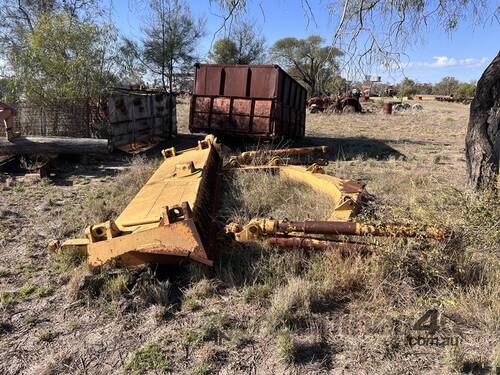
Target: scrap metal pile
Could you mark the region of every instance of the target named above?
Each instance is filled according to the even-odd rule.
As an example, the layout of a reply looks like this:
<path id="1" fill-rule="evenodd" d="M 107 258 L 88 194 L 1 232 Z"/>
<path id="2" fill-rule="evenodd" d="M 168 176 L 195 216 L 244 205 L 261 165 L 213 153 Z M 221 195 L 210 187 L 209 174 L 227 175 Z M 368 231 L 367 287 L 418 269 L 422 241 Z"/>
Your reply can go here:
<path id="1" fill-rule="evenodd" d="M 428 227 L 418 228 L 411 226 L 389 224 L 371 225 L 353 221 L 364 193 L 365 184 L 359 181 L 341 179 L 325 174 L 318 162 L 307 166 L 291 165 L 297 156 L 328 152 L 327 146 L 247 152 L 232 158 L 224 165 L 219 153 L 220 145 L 213 136 L 207 136 L 204 141 L 199 141 L 197 147 L 181 151 L 171 148 L 162 151 L 164 161 L 148 181 L 116 219 L 89 226 L 85 231 L 85 238 L 51 242 L 49 249 L 54 252 L 73 251 L 85 255 L 91 268 L 110 263 L 117 266 L 134 266 L 144 264 L 170 264 L 189 259 L 212 266 L 216 255 L 216 235 L 223 229 L 237 242 L 264 242 L 273 246 L 291 248 L 301 247 L 315 249 L 360 249 L 371 246 L 365 242 L 355 240 L 351 237 L 381 236 L 386 237 L 424 237 L 442 240 L 450 235 L 446 229 Z M 329 197 L 334 207 L 327 221 L 289 221 L 284 219 L 255 218 L 245 225 L 229 223 L 223 228 L 217 228 L 215 221 L 222 174 L 237 171 L 259 171 L 278 174 L 282 178 L 293 180 Z"/>
<path id="2" fill-rule="evenodd" d="M 354 94 L 350 93 L 338 94 L 335 99 L 329 96 L 318 96 L 310 98 L 307 103 L 310 109 L 311 113 L 323 112 L 332 113 L 359 113 L 363 111 L 360 101 L 361 96 L 358 94 Z M 369 101 L 369 97 L 362 96 L 363 101 Z"/>
<path id="3" fill-rule="evenodd" d="M 455 98 L 452 96 L 436 96 L 435 99 L 437 101 L 455 103 L 460 103 L 465 104 L 467 105 L 471 103 L 473 99 L 473 97 L 465 98 Z"/>

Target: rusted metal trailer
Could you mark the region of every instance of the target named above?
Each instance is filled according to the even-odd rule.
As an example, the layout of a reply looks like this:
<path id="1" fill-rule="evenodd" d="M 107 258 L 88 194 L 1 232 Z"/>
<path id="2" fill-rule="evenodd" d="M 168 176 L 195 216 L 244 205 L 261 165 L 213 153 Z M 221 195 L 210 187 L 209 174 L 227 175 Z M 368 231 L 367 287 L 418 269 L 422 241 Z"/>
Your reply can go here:
<path id="1" fill-rule="evenodd" d="M 194 133 L 200 132 L 241 137 L 270 139 L 277 138 L 296 138 L 304 136 L 307 92 L 304 88 L 277 65 L 231 65 L 197 64 L 195 68 L 195 80 L 190 110 L 189 125 L 190 131 Z"/>

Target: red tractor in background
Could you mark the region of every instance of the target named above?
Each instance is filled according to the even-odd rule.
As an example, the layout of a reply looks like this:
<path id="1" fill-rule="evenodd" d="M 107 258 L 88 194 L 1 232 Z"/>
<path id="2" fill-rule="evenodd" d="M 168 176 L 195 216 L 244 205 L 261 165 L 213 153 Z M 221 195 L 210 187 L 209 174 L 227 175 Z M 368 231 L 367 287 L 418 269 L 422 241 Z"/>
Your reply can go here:
<path id="1" fill-rule="evenodd" d="M 324 112 L 347 113 L 358 113 L 362 112 L 362 108 L 360 101 L 361 94 L 359 90 L 355 89 L 350 92 L 342 94 L 340 92 L 334 100 L 329 96 L 318 96 L 310 98 L 307 103 L 310 109 L 310 113 Z"/>

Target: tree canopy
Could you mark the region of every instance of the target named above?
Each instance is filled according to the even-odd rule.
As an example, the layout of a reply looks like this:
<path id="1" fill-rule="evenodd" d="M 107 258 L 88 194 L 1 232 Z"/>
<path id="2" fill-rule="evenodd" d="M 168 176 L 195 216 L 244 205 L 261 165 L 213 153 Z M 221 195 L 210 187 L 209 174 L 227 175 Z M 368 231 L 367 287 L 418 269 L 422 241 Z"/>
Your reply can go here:
<path id="1" fill-rule="evenodd" d="M 445 95 L 449 96 L 453 94 L 459 87 L 460 86 L 460 82 L 454 77 L 453 77 L 447 76 L 449 77 L 445 77 L 439 82 L 434 85 L 434 89 L 433 93 L 436 94 L 441 95 Z"/>
<path id="2" fill-rule="evenodd" d="M 176 79 L 191 68 L 196 56 L 196 47 L 199 40 L 204 34 L 204 18 L 194 19 L 187 3 L 181 0 L 148 0 L 152 16 L 150 22 L 143 28 L 144 36 L 140 44 L 130 40 L 126 41 L 128 48 L 133 50 L 137 58 L 154 78 L 160 82 L 163 88 L 172 91 Z"/>
<path id="3" fill-rule="evenodd" d="M 270 54 L 272 61 L 276 62 L 286 69 L 290 75 L 305 85 L 310 96 L 320 94 L 325 92 L 327 83 L 338 75 L 338 66 L 335 58 L 343 54 L 338 49 L 324 46 L 324 39 L 317 35 L 312 35 L 305 39 L 299 39 L 292 37 L 283 38 L 275 42 L 270 50 Z"/>
<path id="4" fill-rule="evenodd" d="M 400 83 L 398 91 L 399 95 L 409 97 L 414 95 L 417 93 L 416 82 L 408 78 L 406 78 Z"/>
<path id="5" fill-rule="evenodd" d="M 454 97 L 458 99 L 467 99 L 475 96 L 476 86 L 475 84 L 471 83 L 462 83 L 455 91 L 453 94 Z"/>
<path id="6" fill-rule="evenodd" d="M 108 45 L 105 30 L 92 23 L 83 22 L 66 13 L 40 15 L 33 27 L 33 31 L 27 35 L 25 47 L 17 51 L 11 56 L 13 69 L 17 81 L 24 95 L 31 103 L 43 105 L 55 103 L 62 99 L 66 101 L 77 101 L 82 99 L 99 97 L 108 85 L 111 79 L 111 74 L 106 69 L 105 58 Z"/>
<path id="7" fill-rule="evenodd" d="M 208 57 L 211 62 L 221 64 L 244 64 L 263 63 L 265 59 L 265 38 L 255 30 L 255 25 L 246 21 L 240 21 L 236 26 L 232 27 L 228 36 L 223 37 L 215 41 L 209 54 Z"/>

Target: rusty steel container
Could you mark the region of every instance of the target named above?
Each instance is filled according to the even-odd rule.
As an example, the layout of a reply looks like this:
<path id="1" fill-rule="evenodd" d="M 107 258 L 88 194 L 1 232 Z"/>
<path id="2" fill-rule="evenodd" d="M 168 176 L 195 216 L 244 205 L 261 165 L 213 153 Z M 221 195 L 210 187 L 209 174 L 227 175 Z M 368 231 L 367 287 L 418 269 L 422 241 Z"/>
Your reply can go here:
<path id="1" fill-rule="evenodd" d="M 277 65 L 228 65 L 196 64 L 195 69 L 195 79 L 189 117 L 189 130 L 194 133 L 200 132 L 251 138 L 294 138 L 303 136 L 305 132 L 305 119 L 307 92 L 302 86 Z"/>
<path id="2" fill-rule="evenodd" d="M 385 102 L 383 106 L 383 110 L 384 114 L 392 115 L 392 111 L 393 103 L 391 102 Z"/>
<path id="3" fill-rule="evenodd" d="M 109 142 L 112 147 L 117 148 L 128 145 L 165 139 L 177 135 L 176 102 L 174 95 L 163 91 L 115 88 L 108 99 L 109 137 Z"/>

